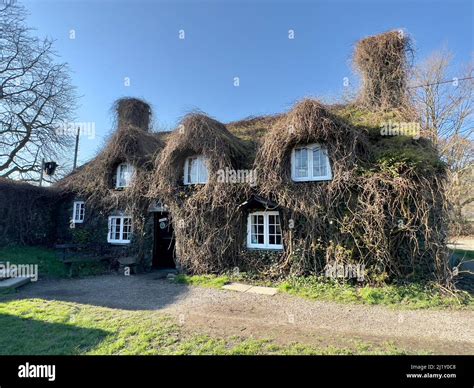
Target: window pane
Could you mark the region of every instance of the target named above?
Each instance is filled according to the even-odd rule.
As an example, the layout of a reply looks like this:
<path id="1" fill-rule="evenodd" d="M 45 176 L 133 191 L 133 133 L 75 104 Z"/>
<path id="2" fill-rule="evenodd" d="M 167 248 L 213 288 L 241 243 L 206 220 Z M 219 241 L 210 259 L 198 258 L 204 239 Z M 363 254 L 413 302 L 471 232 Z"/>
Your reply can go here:
<path id="1" fill-rule="evenodd" d="M 254 244 L 264 244 L 264 219 L 263 215 L 251 215 L 251 243 Z"/>
<path id="2" fill-rule="evenodd" d="M 199 169 L 199 182 L 202 183 L 207 183 L 208 179 L 208 173 L 207 166 L 203 157 L 199 157 L 198 161 Z"/>
<path id="3" fill-rule="evenodd" d="M 119 168 L 119 181 L 118 185 L 119 187 L 123 187 L 126 186 L 125 175 L 125 165 L 120 165 Z"/>
<path id="4" fill-rule="evenodd" d="M 191 183 L 197 183 L 198 179 L 198 161 L 196 157 L 191 157 L 190 159 L 189 157 L 188 169 L 189 173 L 188 182 Z"/>
<path id="5" fill-rule="evenodd" d="M 308 175 L 308 151 L 305 147 L 300 149 L 296 149 L 295 152 L 295 177 L 307 177 Z"/>
<path id="6" fill-rule="evenodd" d="M 115 222 L 115 226 L 114 231 L 115 231 L 114 235 L 114 239 L 116 240 L 120 240 L 120 235 L 121 219 L 119 218 L 114 218 Z"/>
<path id="7" fill-rule="evenodd" d="M 133 177 L 134 170 L 133 166 L 127 163 L 122 163 L 124 164 L 119 165 L 118 169 L 117 186 L 118 187 L 127 187 L 130 185 L 132 177 Z"/>
<path id="8" fill-rule="evenodd" d="M 110 230 L 109 235 L 110 233 L 110 239 L 114 239 L 115 233 L 115 218 L 110 218 Z"/>
<path id="9" fill-rule="evenodd" d="M 313 150 L 313 177 L 317 177 L 326 176 L 327 174 L 326 156 L 323 150 L 322 150 L 318 147 L 314 149 Z"/>
<path id="10" fill-rule="evenodd" d="M 130 240 L 132 229 L 131 217 L 127 217 L 123 219 L 123 234 L 122 239 L 125 240 Z"/>
<path id="11" fill-rule="evenodd" d="M 268 229 L 269 230 L 268 243 L 270 245 L 280 245 L 281 243 L 281 237 L 280 216 L 277 214 L 269 214 L 268 219 L 269 224 Z"/>

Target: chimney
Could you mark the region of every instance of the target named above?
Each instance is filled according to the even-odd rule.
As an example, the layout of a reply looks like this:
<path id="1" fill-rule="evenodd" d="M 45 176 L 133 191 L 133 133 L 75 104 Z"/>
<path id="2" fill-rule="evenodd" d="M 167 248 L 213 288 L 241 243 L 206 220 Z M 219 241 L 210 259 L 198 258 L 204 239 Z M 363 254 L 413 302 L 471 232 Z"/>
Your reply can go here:
<path id="1" fill-rule="evenodd" d="M 127 128 L 125 127 L 132 126 L 137 127 L 142 129 L 148 132 L 150 123 L 151 109 L 150 105 L 144 101 L 134 98 L 122 98 L 115 103 L 115 107 L 117 115 L 118 121 L 118 129 Z"/>
<path id="2" fill-rule="evenodd" d="M 359 95 L 359 103 L 369 108 L 376 109 L 386 109 L 399 108 L 407 104 L 407 77 L 409 65 L 408 54 L 412 54 L 410 39 L 403 30 L 395 30 L 368 37 L 358 42 L 355 49 L 354 58 L 354 63 L 356 70 L 360 73 L 362 80 L 362 88 Z"/>

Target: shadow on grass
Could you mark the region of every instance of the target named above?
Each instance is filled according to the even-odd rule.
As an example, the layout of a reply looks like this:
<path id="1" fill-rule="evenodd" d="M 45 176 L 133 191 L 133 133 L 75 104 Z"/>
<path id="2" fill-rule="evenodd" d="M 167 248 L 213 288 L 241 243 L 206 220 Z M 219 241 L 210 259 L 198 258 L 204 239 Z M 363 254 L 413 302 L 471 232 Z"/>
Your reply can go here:
<path id="1" fill-rule="evenodd" d="M 28 318 L 21 318 L 16 316 L 4 314 L 0 314 L 0 325 L 1 329 L 0 342 L 0 355 L 72 355 L 81 354 L 96 346 L 110 334 L 106 331 L 98 329 L 86 328 L 77 327 L 69 324 L 44 322 Z"/>
<path id="2" fill-rule="evenodd" d="M 95 306 L 126 310 L 160 310 L 166 308 L 185 296 L 189 291 L 189 286 L 182 284 L 174 284 L 165 279 L 159 278 L 156 272 L 131 276 L 109 275 L 102 275 L 84 278 L 44 280 L 28 284 L 14 292 L 8 294 L 0 295 L 0 303 L 15 300 L 38 298 L 51 301 L 71 302 Z"/>

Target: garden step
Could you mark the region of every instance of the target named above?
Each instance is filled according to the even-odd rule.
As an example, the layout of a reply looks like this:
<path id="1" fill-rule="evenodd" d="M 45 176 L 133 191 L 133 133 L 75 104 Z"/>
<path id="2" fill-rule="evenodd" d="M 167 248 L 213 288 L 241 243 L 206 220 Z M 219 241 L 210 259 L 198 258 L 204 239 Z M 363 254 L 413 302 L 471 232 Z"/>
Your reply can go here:
<path id="1" fill-rule="evenodd" d="M 32 278 L 28 277 L 13 277 L 15 278 L 10 278 L 0 281 L 0 289 L 15 289 L 20 287 L 30 282 Z"/>

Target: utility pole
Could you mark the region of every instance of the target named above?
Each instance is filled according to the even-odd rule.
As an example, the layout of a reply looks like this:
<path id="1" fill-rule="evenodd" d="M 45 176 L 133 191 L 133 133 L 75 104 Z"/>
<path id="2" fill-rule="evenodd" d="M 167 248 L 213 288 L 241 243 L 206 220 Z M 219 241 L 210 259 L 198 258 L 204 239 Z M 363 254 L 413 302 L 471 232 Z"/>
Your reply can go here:
<path id="1" fill-rule="evenodd" d="M 45 160 L 43 156 L 41 163 L 41 167 L 40 176 L 39 184 L 40 188 L 42 186 L 44 170 L 44 166 Z"/>
<path id="2" fill-rule="evenodd" d="M 73 166 L 73 170 L 75 170 L 77 165 L 78 148 L 79 144 L 80 128 L 79 126 L 77 129 L 75 145 L 74 159 Z"/>

